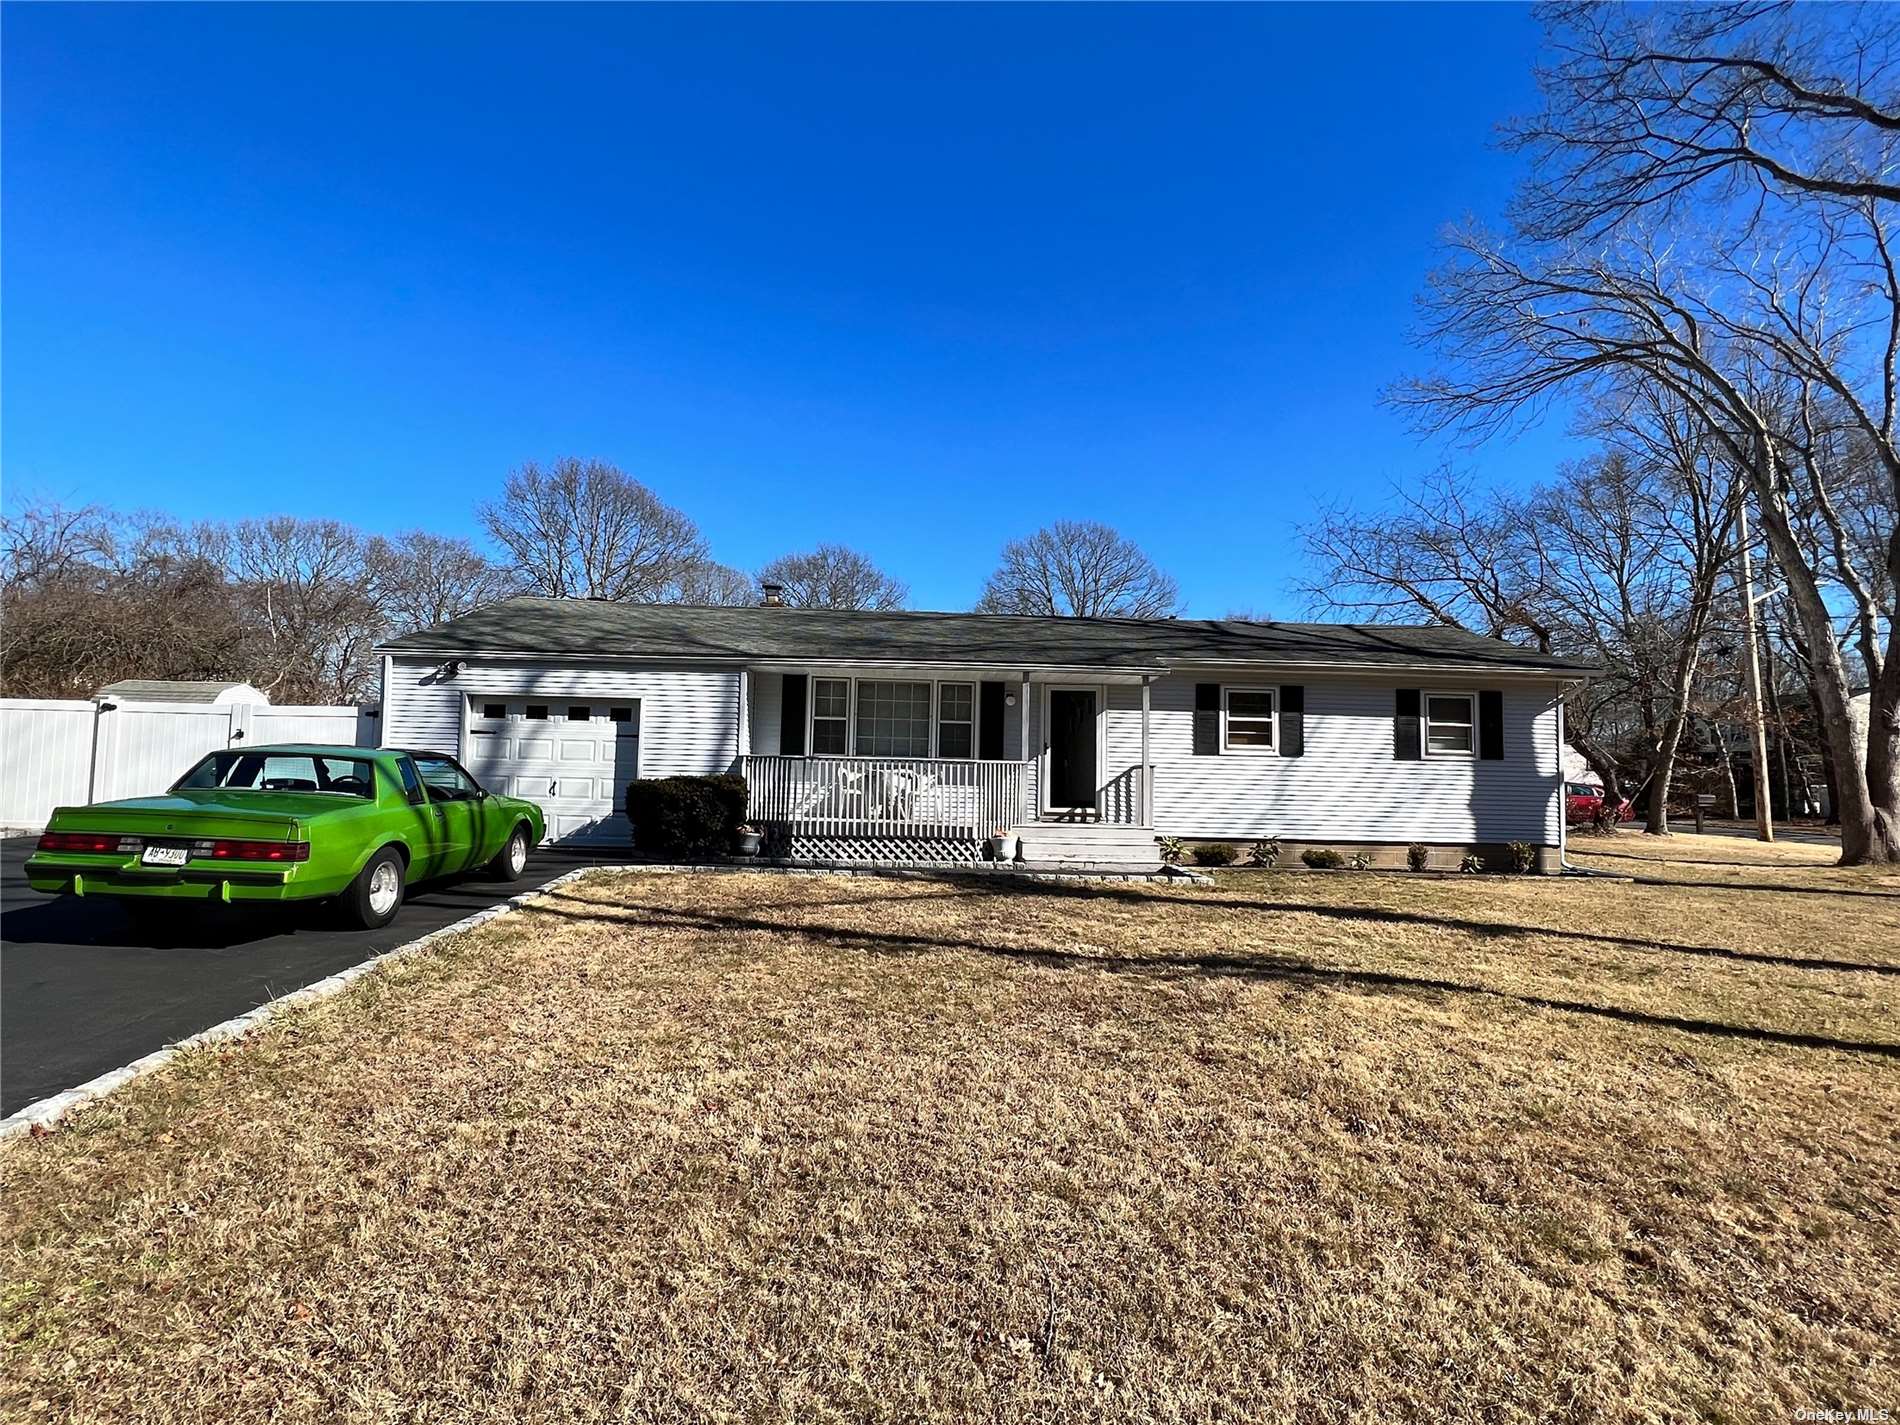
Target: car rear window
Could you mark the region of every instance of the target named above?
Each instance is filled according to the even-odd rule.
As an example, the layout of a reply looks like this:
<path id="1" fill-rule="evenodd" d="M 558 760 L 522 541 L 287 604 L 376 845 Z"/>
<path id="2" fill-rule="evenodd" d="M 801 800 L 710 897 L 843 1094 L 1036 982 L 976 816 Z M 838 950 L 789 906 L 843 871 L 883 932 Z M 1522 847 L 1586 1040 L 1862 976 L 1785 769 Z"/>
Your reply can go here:
<path id="1" fill-rule="evenodd" d="M 229 750 L 210 754 L 175 785 L 175 789 L 204 789 L 225 788 L 267 792 L 323 793 L 371 798 L 374 786 L 372 765 L 368 760 L 318 754 L 276 752 L 262 749 L 254 751 Z"/>

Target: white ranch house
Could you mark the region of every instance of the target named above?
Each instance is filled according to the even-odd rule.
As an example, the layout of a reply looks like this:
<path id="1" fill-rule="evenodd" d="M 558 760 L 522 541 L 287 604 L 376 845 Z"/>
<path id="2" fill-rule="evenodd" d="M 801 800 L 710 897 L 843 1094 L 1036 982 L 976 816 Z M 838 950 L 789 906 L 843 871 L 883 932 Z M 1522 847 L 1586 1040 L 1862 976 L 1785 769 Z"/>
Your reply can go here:
<path id="1" fill-rule="evenodd" d="M 624 790 L 631 778 L 737 771 L 748 780 L 751 820 L 767 833 L 767 854 L 808 858 L 970 862 L 999 828 L 1018 831 L 1026 862 L 1151 865 L 1157 836 L 1246 842 L 1276 834 L 1289 851 L 1325 845 L 1397 865 L 1411 842 L 1434 847 L 1434 864 L 1453 868 L 1469 849 L 1497 857 L 1514 840 L 1537 846 L 1541 869 L 1556 869 L 1564 837 L 1562 700 L 1593 668 L 1447 628 L 1183 620 L 1073 619 L 937 613 L 640 605 L 518 597 L 383 647 L 383 742 L 454 754 L 489 786 L 541 802 L 556 840 L 625 841 Z"/>

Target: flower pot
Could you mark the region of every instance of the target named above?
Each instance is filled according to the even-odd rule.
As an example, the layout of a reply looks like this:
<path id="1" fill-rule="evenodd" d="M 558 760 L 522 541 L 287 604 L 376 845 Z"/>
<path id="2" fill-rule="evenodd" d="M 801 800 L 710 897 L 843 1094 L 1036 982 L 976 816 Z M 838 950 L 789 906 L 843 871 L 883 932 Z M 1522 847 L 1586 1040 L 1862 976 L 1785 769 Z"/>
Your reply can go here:
<path id="1" fill-rule="evenodd" d="M 762 842 L 762 833 L 754 831 L 738 833 L 738 854 L 749 857 L 758 855 L 760 851 Z"/>
<path id="2" fill-rule="evenodd" d="M 1018 854 L 1021 839 L 1015 834 L 993 836 L 991 843 L 993 858 L 999 862 L 1014 862 Z"/>

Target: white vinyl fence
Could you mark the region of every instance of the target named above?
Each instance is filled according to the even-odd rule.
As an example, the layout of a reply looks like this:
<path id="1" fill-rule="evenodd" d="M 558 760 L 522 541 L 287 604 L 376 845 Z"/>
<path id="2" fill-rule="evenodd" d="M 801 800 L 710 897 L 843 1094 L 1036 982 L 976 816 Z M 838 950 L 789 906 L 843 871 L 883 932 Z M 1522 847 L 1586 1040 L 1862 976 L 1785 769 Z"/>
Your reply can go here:
<path id="1" fill-rule="evenodd" d="M 207 752 L 233 746 L 297 742 L 373 746 L 378 742 L 375 710 L 346 706 L 271 706 L 117 702 L 108 707 L 92 701 L 0 699 L 0 829 L 42 828 L 54 807 L 161 793 Z"/>

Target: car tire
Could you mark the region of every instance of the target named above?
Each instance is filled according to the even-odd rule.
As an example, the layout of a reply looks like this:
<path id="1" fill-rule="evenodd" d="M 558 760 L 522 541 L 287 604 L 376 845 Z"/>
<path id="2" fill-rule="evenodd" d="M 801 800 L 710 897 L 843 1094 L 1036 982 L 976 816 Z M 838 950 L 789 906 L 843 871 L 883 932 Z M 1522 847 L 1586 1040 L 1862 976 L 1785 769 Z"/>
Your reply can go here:
<path id="1" fill-rule="evenodd" d="M 386 847 L 374 854 L 340 899 L 343 912 L 350 923 L 361 929 L 378 929 L 390 923 L 401 907 L 405 888 L 405 869 L 401 855 L 392 847 Z"/>
<path id="2" fill-rule="evenodd" d="M 516 825 L 501 849 L 488 865 L 487 872 L 490 878 L 498 882 L 509 883 L 519 880 L 525 870 L 529 854 L 528 831 L 525 825 Z"/>

